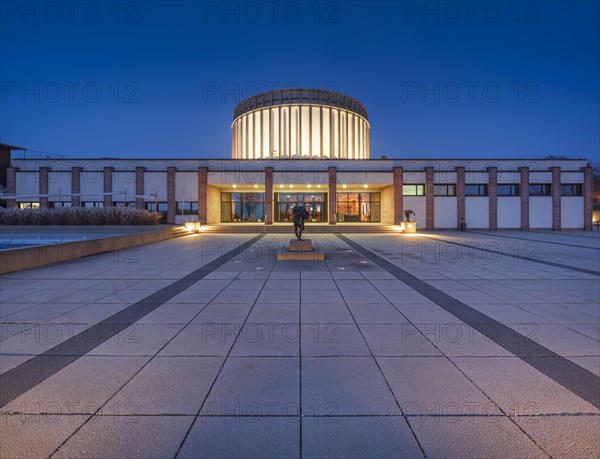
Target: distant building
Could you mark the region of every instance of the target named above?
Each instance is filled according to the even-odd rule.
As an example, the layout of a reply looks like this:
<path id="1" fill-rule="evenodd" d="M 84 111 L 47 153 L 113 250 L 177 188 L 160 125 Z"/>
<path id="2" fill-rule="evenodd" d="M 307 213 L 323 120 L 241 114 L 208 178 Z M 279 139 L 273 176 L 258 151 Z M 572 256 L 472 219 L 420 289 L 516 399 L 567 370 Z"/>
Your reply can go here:
<path id="1" fill-rule="evenodd" d="M 277 223 L 290 221 L 292 206 L 305 205 L 313 222 L 326 224 L 368 223 L 381 224 L 398 224 L 404 220 L 404 210 L 413 210 L 420 229 L 592 229 L 592 171 L 586 160 L 498 159 L 370 159 L 370 127 L 366 108 L 358 101 L 342 94 L 322 90 L 296 89 L 271 91 L 244 100 L 235 107 L 232 128 L 232 159 L 13 159 L 7 171 L 8 205 L 12 207 L 60 207 L 69 206 L 102 207 L 122 205 L 164 212 L 168 223 L 198 220 L 205 224 L 236 223 Z"/>

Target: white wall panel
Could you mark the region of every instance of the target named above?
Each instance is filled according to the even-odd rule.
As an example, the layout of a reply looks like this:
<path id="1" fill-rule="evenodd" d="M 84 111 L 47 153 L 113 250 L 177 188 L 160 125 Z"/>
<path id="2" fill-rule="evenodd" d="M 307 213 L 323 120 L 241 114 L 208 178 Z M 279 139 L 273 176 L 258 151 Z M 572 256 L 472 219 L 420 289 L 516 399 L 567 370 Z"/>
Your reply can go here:
<path id="1" fill-rule="evenodd" d="M 337 182 L 338 186 L 345 184 L 356 184 L 361 185 L 368 184 L 389 184 L 393 182 L 393 173 L 389 172 L 337 172 Z"/>
<path id="2" fill-rule="evenodd" d="M 35 195 L 39 194 L 39 171 L 31 172 L 22 172 L 18 171 L 16 177 L 16 189 L 17 195 Z M 38 201 L 38 199 L 31 199 L 31 201 Z"/>
<path id="3" fill-rule="evenodd" d="M 486 172 L 476 172 L 466 171 L 465 174 L 465 183 L 468 184 L 487 184 L 488 182 L 488 173 Z"/>
<path id="4" fill-rule="evenodd" d="M 58 196 L 60 193 L 60 201 L 70 201 L 71 199 L 70 195 L 71 191 L 71 172 L 54 172 L 50 171 L 48 175 L 48 192 L 50 196 L 48 201 L 58 201 Z"/>
<path id="5" fill-rule="evenodd" d="M 584 197 L 561 197 L 561 229 L 583 229 L 584 225 Z"/>
<path id="6" fill-rule="evenodd" d="M 457 175 L 456 172 L 446 171 L 442 171 L 444 172 L 435 172 L 434 175 L 434 183 L 437 184 L 455 184 L 457 179 Z"/>
<path id="7" fill-rule="evenodd" d="M 489 201 L 488 197 L 465 197 L 465 217 L 467 229 L 482 229 L 489 228 Z"/>
<path id="8" fill-rule="evenodd" d="M 456 229 L 457 225 L 457 197 L 434 197 L 434 228 L 437 229 L 450 229 L 448 228 Z"/>
<path id="9" fill-rule="evenodd" d="M 83 170 L 80 175 L 80 183 L 81 201 L 103 201 L 104 184 L 103 179 L 104 179 L 102 171 L 95 170 Z"/>
<path id="10" fill-rule="evenodd" d="M 259 169 L 257 164 L 253 162 L 248 162 L 241 170 L 235 171 L 208 171 L 208 182 L 210 185 L 229 184 L 227 185 L 236 184 L 256 184 L 260 186 L 264 186 L 264 168 Z"/>
<path id="11" fill-rule="evenodd" d="M 520 201 L 521 197 L 498 197 L 497 202 L 497 225 L 499 229 L 519 229 L 521 225 L 520 211 L 521 207 Z"/>
<path id="12" fill-rule="evenodd" d="M 320 184 L 323 186 L 328 186 L 328 173 L 318 172 L 301 172 L 294 168 L 290 168 L 285 172 L 274 172 L 273 179 L 274 184 L 296 184 L 300 185 L 309 184 Z"/>
<path id="13" fill-rule="evenodd" d="M 552 197 L 530 197 L 529 210 L 529 225 L 531 229 L 545 229 L 552 228 Z"/>
<path id="14" fill-rule="evenodd" d="M 156 192 L 158 192 L 158 201 L 162 202 L 167 201 L 167 175 L 166 171 L 164 172 L 146 172 L 144 178 L 144 194 L 148 196 L 152 195 Z M 147 198 L 147 202 L 153 200 Z"/>
<path id="15" fill-rule="evenodd" d="M 404 184 L 424 184 L 425 182 L 425 173 L 423 172 L 408 172 L 404 171 L 403 176 L 403 180 Z"/>
<path id="16" fill-rule="evenodd" d="M 500 171 L 499 169 L 497 176 L 497 180 L 499 184 L 509 184 L 520 183 L 520 173 L 517 171 Z"/>
<path id="17" fill-rule="evenodd" d="M 584 179 L 584 174 L 581 172 L 562 172 L 561 175 L 561 183 L 583 183 Z"/>
<path id="18" fill-rule="evenodd" d="M 116 202 L 122 202 L 124 201 L 131 202 L 135 201 L 136 182 L 135 184 L 136 176 L 135 172 L 113 172 L 112 185 L 113 192 L 118 192 L 123 194 L 114 195 L 112 199 Z"/>
<path id="19" fill-rule="evenodd" d="M 176 172 L 176 199 L 178 202 L 182 200 L 182 195 L 184 201 L 189 202 L 198 202 L 198 174 L 191 172 Z"/>
<path id="20" fill-rule="evenodd" d="M 552 173 L 550 172 L 531 172 L 530 170 L 529 179 L 530 183 L 533 184 L 548 184 L 552 183 Z"/>
<path id="21" fill-rule="evenodd" d="M 426 200 L 424 196 L 416 197 L 407 197 L 403 197 L 403 202 L 404 210 L 411 210 L 415 212 L 415 216 L 410 219 L 415 220 L 418 228 L 425 228 L 426 224 Z M 402 220 L 404 220 L 404 215 L 402 215 Z"/>

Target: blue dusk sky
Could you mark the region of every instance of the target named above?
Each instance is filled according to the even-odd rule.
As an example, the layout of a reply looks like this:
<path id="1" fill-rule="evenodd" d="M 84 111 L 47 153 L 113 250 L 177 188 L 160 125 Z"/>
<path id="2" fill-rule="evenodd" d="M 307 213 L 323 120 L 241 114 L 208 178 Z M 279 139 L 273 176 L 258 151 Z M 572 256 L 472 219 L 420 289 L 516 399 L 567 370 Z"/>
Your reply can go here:
<path id="1" fill-rule="evenodd" d="M 599 150 L 600 2 L 592 1 L 209 1 L 15 1 L 1 0 L 0 65 L 1 94 L 0 141 L 34 150 L 78 157 L 231 158 L 231 116 L 238 101 L 263 91 L 289 87 L 323 88 L 338 91 L 356 98 L 368 108 L 371 127 L 371 158 L 537 158 L 548 154 L 597 160 Z"/>

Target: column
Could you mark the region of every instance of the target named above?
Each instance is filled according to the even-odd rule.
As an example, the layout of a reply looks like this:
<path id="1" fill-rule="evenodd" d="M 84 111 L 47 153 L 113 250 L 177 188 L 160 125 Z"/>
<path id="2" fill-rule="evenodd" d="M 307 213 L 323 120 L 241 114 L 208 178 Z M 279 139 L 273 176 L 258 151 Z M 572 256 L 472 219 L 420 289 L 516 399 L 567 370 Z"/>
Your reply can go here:
<path id="1" fill-rule="evenodd" d="M 592 221 L 593 199 L 593 183 L 592 168 L 588 166 L 581 169 L 584 175 L 583 191 L 584 203 L 584 231 L 592 231 Z"/>
<path id="2" fill-rule="evenodd" d="M 265 224 L 269 225 L 273 224 L 273 167 L 266 167 L 265 170 Z"/>
<path id="3" fill-rule="evenodd" d="M 393 167 L 393 186 L 394 212 L 394 216 L 393 220 L 395 225 L 400 225 L 403 220 L 403 167 Z"/>
<path id="4" fill-rule="evenodd" d="M 40 167 L 39 172 L 39 194 L 47 196 L 40 196 L 40 209 L 48 209 L 48 194 L 49 190 L 48 183 L 48 175 L 50 168 L 48 167 Z"/>
<path id="5" fill-rule="evenodd" d="M 529 231 L 529 167 L 519 167 L 520 179 L 520 183 L 519 190 L 521 198 L 521 231 Z"/>
<path id="6" fill-rule="evenodd" d="M 434 230 L 434 171 L 433 167 L 425 167 L 425 187 L 426 209 L 426 230 Z"/>
<path id="7" fill-rule="evenodd" d="M 167 224 L 175 224 L 176 206 L 176 167 L 168 167 L 167 170 Z"/>
<path id="8" fill-rule="evenodd" d="M 456 187 L 457 209 L 457 229 L 461 231 L 466 223 L 465 204 L 465 168 L 461 166 L 455 167 L 456 175 Z"/>
<path id="9" fill-rule="evenodd" d="M 82 167 L 72 167 L 71 170 L 71 207 L 81 207 L 81 187 L 80 183 L 81 181 L 81 177 Z"/>
<path id="10" fill-rule="evenodd" d="M 328 191 L 329 197 L 328 196 L 329 218 L 329 224 L 333 225 L 336 224 L 336 203 L 337 193 L 336 189 L 337 185 L 337 174 L 336 167 L 329 167 L 328 171 L 329 173 L 329 187 Z"/>
<path id="11" fill-rule="evenodd" d="M 203 225 L 207 224 L 208 206 L 208 167 L 198 167 L 198 221 Z"/>
<path id="12" fill-rule="evenodd" d="M 497 167 L 487 167 L 488 177 L 489 215 L 489 231 L 497 231 Z"/>
<path id="13" fill-rule="evenodd" d="M 16 194 L 17 190 L 16 186 L 17 178 L 17 172 L 20 170 L 16 167 L 7 167 L 7 192 L 10 194 Z M 17 203 L 16 199 L 8 199 L 7 204 L 8 208 L 17 208 Z"/>
<path id="14" fill-rule="evenodd" d="M 113 198 L 112 194 L 106 194 L 108 193 L 112 193 L 113 189 L 112 185 L 113 167 L 104 167 L 103 172 L 103 182 L 104 188 L 103 186 L 104 196 L 104 208 L 112 207 L 113 203 Z"/>
<path id="15" fill-rule="evenodd" d="M 138 166 L 135 171 L 136 173 L 136 186 L 135 184 L 136 189 L 135 194 L 136 192 L 136 209 L 145 209 L 145 201 L 144 197 L 145 191 L 145 181 L 144 183 L 145 175 L 145 167 Z"/>
<path id="16" fill-rule="evenodd" d="M 552 174 L 552 183 L 551 187 L 552 201 L 552 229 L 557 231 L 561 230 L 561 203 L 560 176 L 561 172 L 560 167 L 549 167 Z"/>

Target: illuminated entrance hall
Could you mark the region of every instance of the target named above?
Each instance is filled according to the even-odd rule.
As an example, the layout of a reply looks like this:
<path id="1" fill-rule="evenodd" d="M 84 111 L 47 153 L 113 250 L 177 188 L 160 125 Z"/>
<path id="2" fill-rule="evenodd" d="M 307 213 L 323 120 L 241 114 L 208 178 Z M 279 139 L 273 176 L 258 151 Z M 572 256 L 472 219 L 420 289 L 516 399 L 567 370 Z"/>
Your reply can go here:
<path id="1" fill-rule="evenodd" d="M 293 208 L 297 206 L 303 206 L 307 209 L 309 216 L 308 221 L 313 222 L 327 222 L 327 194 L 323 193 L 307 192 L 303 193 L 289 192 L 279 192 L 275 194 L 275 222 L 292 222 L 292 216 Z"/>
<path id="2" fill-rule="evenodd" d="M 337 206 L 336 217 L 338 222 L 380 222 L 380 193 L 337 193 Z"/>
<path id="3" fill-rule="evenodd" d="M 221 222 L 263 222 L 265 217 L 264 198 L 264 193 L 242 192 L 223 192 L 221 195 Z"/>

